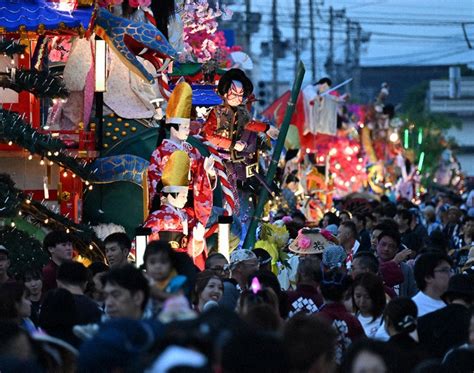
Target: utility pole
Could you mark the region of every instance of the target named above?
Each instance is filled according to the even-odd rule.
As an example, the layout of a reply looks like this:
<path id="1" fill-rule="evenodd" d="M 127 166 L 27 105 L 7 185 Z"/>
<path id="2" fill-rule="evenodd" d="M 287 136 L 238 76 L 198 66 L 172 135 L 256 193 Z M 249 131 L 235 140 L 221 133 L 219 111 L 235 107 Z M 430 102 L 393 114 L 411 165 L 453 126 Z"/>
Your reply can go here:
<path id="1" fill-rule="evenodd" d="M 353 94 L 360 97 L 361 80 L 360 57 L 360 49 L 362 42 L 362 29 L 358 21 L 356 24 L 356 36 L 354 48 L 354 59 L 353 82 Z"/>
<path id="2" fill-rule="evenodd" d="M 295 5 L 294 26 L 294 33 L 295 55 L 295 73 L 296 73 L 300 58 L 299 32 L 300 24 L 300 0 L 295 0 Z"/>
<path id="3" fill-rule="evenodd" d="M 351 22 L 349 18 L 347 18 L 346 21 L 346 34 L 345 55 L 345 68 L 342 70 L 344 71 L 346 76 L 343 78 L 347 78 L 351 76 L 352 65 L 351 63 L 352 59 L 351 52 Z M 347 84 L 346 87 L 346 93 L 349 89 L 349 87 Z"/>
<path id="4" fill-rule="evenodd" d="M 251 50 L 251 36 L 250 27 L 251 7 L 251 0 L 245 0 L 245 43 L 246 51 L 250 56 Z"/>
<path id="5" fill-rule="evenodd" d="M 328 55 L 326 63 L 326 70 L 327 76 L 328 74 L 331 79 L 334 79 L 334 24 L 334 12 L 332 7 L 330 7 L 329 10 L 329 48 Z"/>
<path id="6" fill-rule="evenodd" d="M 310 27 L 310 31 L 311 53 L 311 75 L 313 82 L 316 82 L 317 73 L 316 54 L 316 43 L 315 32 L 314 17 L 313 4 L 313 0 L 309 0 L 309 7 Z"/>
<path id="7" fill-rule="evenodd" d="M 277 0 L 272 0 L 272 101 L 275 100 L 278 94 L 278 85 L 277 81 L 278 77 L 278 51 L 280 38 L 278 30 L 277 17 Z"/>

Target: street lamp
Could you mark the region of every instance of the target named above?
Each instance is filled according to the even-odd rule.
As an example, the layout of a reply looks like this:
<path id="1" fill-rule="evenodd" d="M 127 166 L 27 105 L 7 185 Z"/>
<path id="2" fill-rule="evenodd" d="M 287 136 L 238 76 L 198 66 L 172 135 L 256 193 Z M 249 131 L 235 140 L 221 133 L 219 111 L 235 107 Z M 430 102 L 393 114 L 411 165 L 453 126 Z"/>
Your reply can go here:
<path id="1" fill-rule="evenodd" d="M 95 92 L 106 92 L 106 83 L 107 61 L 107 46 L 105 40 L 100 39 L 96 39 L 95 42 Z"/>
<path id="2" fill-rule="evenodd" d="M 218 252 L 226 257 L 227 260 L 229 260 L 230 242 L 230 227 L 233 221 L 233 216 L 219 216 L 218 219 Z"/>
<path id="3" fill-rule="evenodd" d="M 148 237 L 152 232 L 151 228 L 148 228 L 140 226 L 135 229 L 135 262 L 138 269 L 143 263 L 143 259 L 146 247 L 148 243 Z"/>

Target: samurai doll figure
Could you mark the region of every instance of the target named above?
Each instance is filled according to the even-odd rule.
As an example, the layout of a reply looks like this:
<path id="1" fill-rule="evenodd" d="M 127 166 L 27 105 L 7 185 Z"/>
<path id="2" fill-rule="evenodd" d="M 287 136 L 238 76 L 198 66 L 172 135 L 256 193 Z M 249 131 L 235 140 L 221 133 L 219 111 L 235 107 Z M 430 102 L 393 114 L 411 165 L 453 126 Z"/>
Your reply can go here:
<path id="1" fill-rule="evenodd" d="M 253 92 L 253 84 L 241 69 L 230 69 L 220 78 L 217 89 L 224 102 L 212 109 L 203 127 L 203 137 L 216 148 L 224 162 L 235 196 L 237 196 L 237 186 L 245 183 L 247 179 L 255 175 L 258 168 L 257 147 L 257 138 L 258 132 L 265 133 L 272 138 L 277 138 L 279 131 L 276 127 L 271 127 L 266 123 L 253 120 L 246 105 Z"/>
<path id="2" fill-rule="evenodd" d="M 213 198 L 212 185 L 214 185 L 216 176 L 212 159 L 203 157 L 198 150 L 186 141 L 190 132 L 190 121 L 192 101 L 192 90 L 189 84 L 185 82 L 181 82 L 176 86 L 171 95 L 167 107 L 164 127 L 169 130 L 169 138 L 162 141 L 152 154 L 148 171 L 148 180 L 150 208 L 152 211 L 153 201 L 159 198 L 159 186 L 162 180 L 163 170 L 173 153 L 178 150 L 183 151 L 187 154 L 190 160 L 190 170 L 189 193 L 187 197 L 192 206 L 194 216 L 205 228 L 210 216 L 213 204 Z"/>
<path id="3" fill-rule="evenodd" d="M 188 199 L 190 166 L 191 160 L 187 153 L 181 150 L 177 150 L 171 154 L 163 168 L 161 177 L 160 204 L 159 208 L 150 214 L 144 224 L 145 227 L 152 229 L 150 240 L 164 240 L 170 243 L 175 250 L 181 252 L 187 252 L 198 267 L 203 267 L 206 257 L 204 233 L 205 229 L 203 225 L 195 219 L 192 207 L 185 208 Z"/>

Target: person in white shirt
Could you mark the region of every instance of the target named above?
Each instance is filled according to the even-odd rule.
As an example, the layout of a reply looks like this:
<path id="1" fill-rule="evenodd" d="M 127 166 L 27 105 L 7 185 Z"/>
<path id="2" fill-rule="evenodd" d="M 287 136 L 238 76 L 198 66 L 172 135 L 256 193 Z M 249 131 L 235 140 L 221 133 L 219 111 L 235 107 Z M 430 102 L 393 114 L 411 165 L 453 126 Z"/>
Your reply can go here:
<path id="1" fill-rule="evenodd" d="M 437 310 L 446 306 L 441 297 L 448 288 L 449 280 L 452 273 L 452 263 L 450 258 L 445 254 L 441 252 L 429 252 L 422 255 L 415 261 L 414 274 L 417 285 L 420 290 L 412 299 L 418 307 L 418 317 Z"/>
<path id="2" fill-rule="evenodd" d="M 339 225 L 337 238 L 339 243 L 345 250 L 347 254 L 346 263 L 347 270 L 350 270 L 352 265 L 352 258 L 357 252 L 359 248 L 360 244 L 358 240 L 358 234 L 356 226 L 352 221 L 345 221 Z"/>
<path id="3" fill-rule="evenodd" d="M 369 272 L 358 274 L 355 278 L 352 290 L 352 297 L 353 305 L 356 311 L 355 314 L 363 328 L 367 337 L 374 338 L 376 333 L 382 322 L 383 313 L 386 302 L 386 297 L 383 282 L 380 276 Z"/>

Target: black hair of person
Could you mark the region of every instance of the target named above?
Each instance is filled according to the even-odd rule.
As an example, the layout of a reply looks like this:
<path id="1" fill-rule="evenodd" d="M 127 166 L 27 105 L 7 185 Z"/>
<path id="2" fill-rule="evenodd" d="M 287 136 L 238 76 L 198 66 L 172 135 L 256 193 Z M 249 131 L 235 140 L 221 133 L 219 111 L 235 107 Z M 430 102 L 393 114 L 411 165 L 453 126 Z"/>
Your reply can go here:
<path id="1" fill-rule="evenodd" d="M 104 247 L 106 244 L 113 243 L 117 243 L 121 250 L 125 250 L 130 251 L 132 246 L 132 243 L 130 239 L 126 233 L 122 232 L 116 232 L 107 236 L 104 240 Z"/>
<path id="2" fill-rule="evenodd" d="M 444 261 L 448 263 L 452 267 L 453 263 L 450 257 L 445 253 L 436 251 L 425 253 L 419 256 L 415 262 L 414 271 L 414 275 L 417 286 L 421 292 L 425 290 L 427 285 L 425 277 L 434 277 L 434 271 L 437 266 Z"/>
<path id="3" fill-rule="evenodd" d="M 131 265 L 132 264 L 128 264 L 117 268 L 113 268 L 107 272 L 101 277 L 101 281 L 104 287 L 108 283 L 116 285 L 121 287 L 131 292 L 131 293 L 135 293 L 139 291 L 143 291 L 143 301 L 141 307 L 142 310 L 144 310 L 149 298 L 150 290 L 149 286 L 148 281 L 140 270 Z"/>
<path id="4" fill-rule="evenodd" d="M 176 12 L 176 6 L 174 0 L 152 0 L 150 7 L 152 11 L 154 18 L 156 22 L 156 26 L 162 33 L 167 40 L 169 38 L 168 31 L 168 25 L 170 21 L 174 16 Z"/>
<path id="5" fill-rule="evenodd" d="M 387 324 L 387 322 L 399 333 L 408 334 L 416 330 L 417 324 L 417 318 L 418 310 L 416 304 L 410 298 L 406 297 L 399 297 L 391 300 L 387 305 L 384 311 L 384 319 Z"/>

